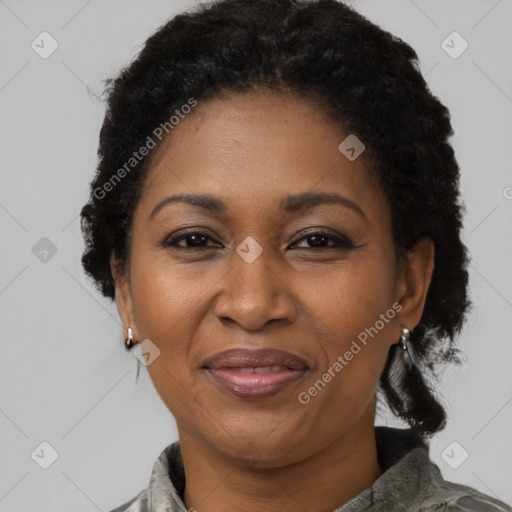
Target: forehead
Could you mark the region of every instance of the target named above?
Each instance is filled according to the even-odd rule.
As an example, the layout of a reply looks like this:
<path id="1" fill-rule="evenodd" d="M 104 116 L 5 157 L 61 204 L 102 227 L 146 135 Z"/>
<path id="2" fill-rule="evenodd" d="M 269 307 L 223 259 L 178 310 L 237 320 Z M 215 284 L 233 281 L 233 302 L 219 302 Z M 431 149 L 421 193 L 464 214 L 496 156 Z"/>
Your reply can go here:
<path id="1" fill-rule="evenodd" d="M 283 196 L 311 191 L 336 192 L 364 201 L 374 203 L 382 200 L 376 181 L 369 171 L 369 164 L 365 154 L 351 161 L 338 148 L 349 134 L 328 118 L 321 104 L 284 94 L 260 92 L 258 93 L 235 94 L 199 103 L 194 109 L 179 122 L 152 155 L 144 185 L 141 201 L 153 203 L 168 193 L 209 194 L 225 198 L 228 204 L 243 206 L 248 200 L 263 207 L 280 206 Z"/>

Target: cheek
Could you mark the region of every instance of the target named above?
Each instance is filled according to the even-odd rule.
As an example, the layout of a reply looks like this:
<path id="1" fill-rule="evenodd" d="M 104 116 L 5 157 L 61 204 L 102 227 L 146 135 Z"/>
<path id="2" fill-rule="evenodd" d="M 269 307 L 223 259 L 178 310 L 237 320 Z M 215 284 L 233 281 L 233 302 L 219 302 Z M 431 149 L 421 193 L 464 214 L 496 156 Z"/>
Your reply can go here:
<path id="1" fill-rule="evenodd" d="M 348 269 L 332 273 L 329 279 L 316 288 L 317 292 L 310 297 L 310 306 L 314 312 L 320 327 L 325 326 L 325 335 L 322 339 L 322 350 L 325 356 L 325 365 L 319 369 L 315 378 L 329 381 L 320 393 L 324 395 L 325 403 L 337 403 L 338 407 L 333 408 L 326 414 L 339 415 L 345 411 L 358 408 L 372 397 L 381 374 L 393 336 L 397 307 L 394 303 L 394 279 L 393 268 L 385 254 L 364 261 L 362 259 Z M 316 400 L 319 408 L 324 399 Z"/>
<path id="2" fill-rule="evenodd" d="M 188 354 L 190 343 L 198 324 L 197 318 L 202 312 L 198 309 L 207 289 L 203 280 L 184 280 L 177 271 L 179 267 L 172 269 L 150 261 L 138 260 L 137 266 L 134 265 L 131 276 L 133 298 L 139 336 L 143 339 L 149 339 L 159 348 L 160 354 L 147 368 L 156 389 L 169 407 L 170 401 L 165 397 L 172 397 L 173 405 L 190 398 L 191 386 L 188 370 Z"/>
<path id="3" fill-rule="evenodd" d="M 393 308 L 395 286 L 394 281 L 393 267 L 386 254 L 364 254 L 360 259 L 329 273 L 316 287 L 310 283 L 309 289 L 315 289 L 309 300 L 310 307 L 329 329 L 331 335 L 335 340 L 340 338 L 341 346 L 333 345 L 337 349 L 342 350 L 348 341 L 359 338 L 363 341 L 369 329 L 372 333 L 371 340 L 376 338 L 385 339 L 389 335 L 396 312 Z M 378 332 L 374 331 L 375 323 Z"/>
<path id="4" fill-rule="evenodd" d="M 151 335 L 157 340 L 166 345 L 181 328 L 180 321 L 195 309 L 207 289 L 204 282 L 184 277 L 179 265 L 171 265 L 167 262 L 163 262 L 149 256 L 139 258 L 134 266 L 131 274 L 133 299 L 137 320 L 137 325 L 142 335 L 151 339 Z"/>

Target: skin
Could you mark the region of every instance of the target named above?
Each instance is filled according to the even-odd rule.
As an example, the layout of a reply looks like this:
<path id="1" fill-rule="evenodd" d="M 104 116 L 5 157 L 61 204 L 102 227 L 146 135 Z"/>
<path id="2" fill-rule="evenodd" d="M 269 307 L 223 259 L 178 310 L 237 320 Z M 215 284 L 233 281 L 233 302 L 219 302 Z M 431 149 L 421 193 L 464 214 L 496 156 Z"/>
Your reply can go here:
<path id="1" fill-rule="evenodd" d="M 118 309 L 125 329 L 132 327 L 135 340 L 151 339 L 161 353 L 147 368 L 154 386 L 176 420 L 186 472 L 185 505 L 200 512 L 242 510 L 331 512 L 372 484 L 382 473 L 377 460 L 374 426 L 377 385 L 391 345 L 397 343 L 403 326 L 412 330 L 420 321 L 433 268 L 434 246 L 430 240 L 422 240 L 396 272 L 389 205 L 369 170 L 365 154 L 350 162 L 337 148 L 347 135 L 315 103 L 263 90 L 200 102 L 154 153 L 133 220 L 129 264 L 124 272 L 115 271 L 115 256 L 111 260 Z M 310 367 L 301 380 L 268 399 L 253 400 L 238 399 L 216 384 L 201 367 L 206 357 L 231 347 L 283 349 L 304 358 Z M 308 390 L 366 328 L 374 325 L 396 303 L 402 308 L 307 405 L 298 402 L 298 394 Z M 286 214 L 279 210 L 279 201 L 287 195 L 305 192 L 335 192 L 358 204 L 365 217 L 340 204 L 326 204 Z M 150 220 L 150 213 L 161 200 L 176 193 L 212 195 L 226 203 L 226 211 L 216 214 L 182 202 L 163 206 Z M 208 234 L 201 248 L 185 249 L 194 243 L 181 238 L 180 247 L 162 247 L 162 240 L 187 227 Z M 324 249 L 315 247 L 306 228 L 348 238 L 357 248 L 337 247 L 336 239 L 324 238 Z M 264 250 L 251 264 L 238 255 L 235 249 L 250 235 Z"/>

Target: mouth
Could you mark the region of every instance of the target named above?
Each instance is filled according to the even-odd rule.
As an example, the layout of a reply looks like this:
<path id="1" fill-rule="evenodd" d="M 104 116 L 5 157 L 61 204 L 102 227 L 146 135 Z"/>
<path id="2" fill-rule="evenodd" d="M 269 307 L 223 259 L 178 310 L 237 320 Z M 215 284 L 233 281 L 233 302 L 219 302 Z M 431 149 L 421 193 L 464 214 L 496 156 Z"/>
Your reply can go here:
<path id="1" fill-rule="evenodd" d="M 232 349 L 217 354 L 205 361 L 202 367 L 209 375 L 216 384 L 233 395 L 242 399 L 255 400 L 267 398 L 276 395 L 302 378 L 309 368 L 305 360 L 293 354 L 284 351 L 273 349 Z"/>

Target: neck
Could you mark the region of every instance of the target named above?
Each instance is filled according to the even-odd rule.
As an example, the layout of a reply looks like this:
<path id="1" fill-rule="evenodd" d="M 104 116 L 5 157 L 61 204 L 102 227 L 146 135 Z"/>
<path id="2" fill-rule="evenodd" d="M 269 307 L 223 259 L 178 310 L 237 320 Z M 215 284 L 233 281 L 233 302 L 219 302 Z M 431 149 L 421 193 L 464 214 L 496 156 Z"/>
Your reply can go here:
<path id="1" fill-rule="evenodd" d="M 300 510 L 311 512 L 331 512 L 344 504 L 370 486 L 383 473 L 378 464 L 373 422 L 364 429 L 360 425 L 345 433 L 321 451 L 308 458 L 287 466 L 262 469 L 247 465 L 221 455 L 189 435 L 186 430 L 180 430 L 180 442 L 186 474 L 185 502 L 187 509 L 202 512 L 211 512 L 239 510 L 249 510 L 290 512 Z"/>

